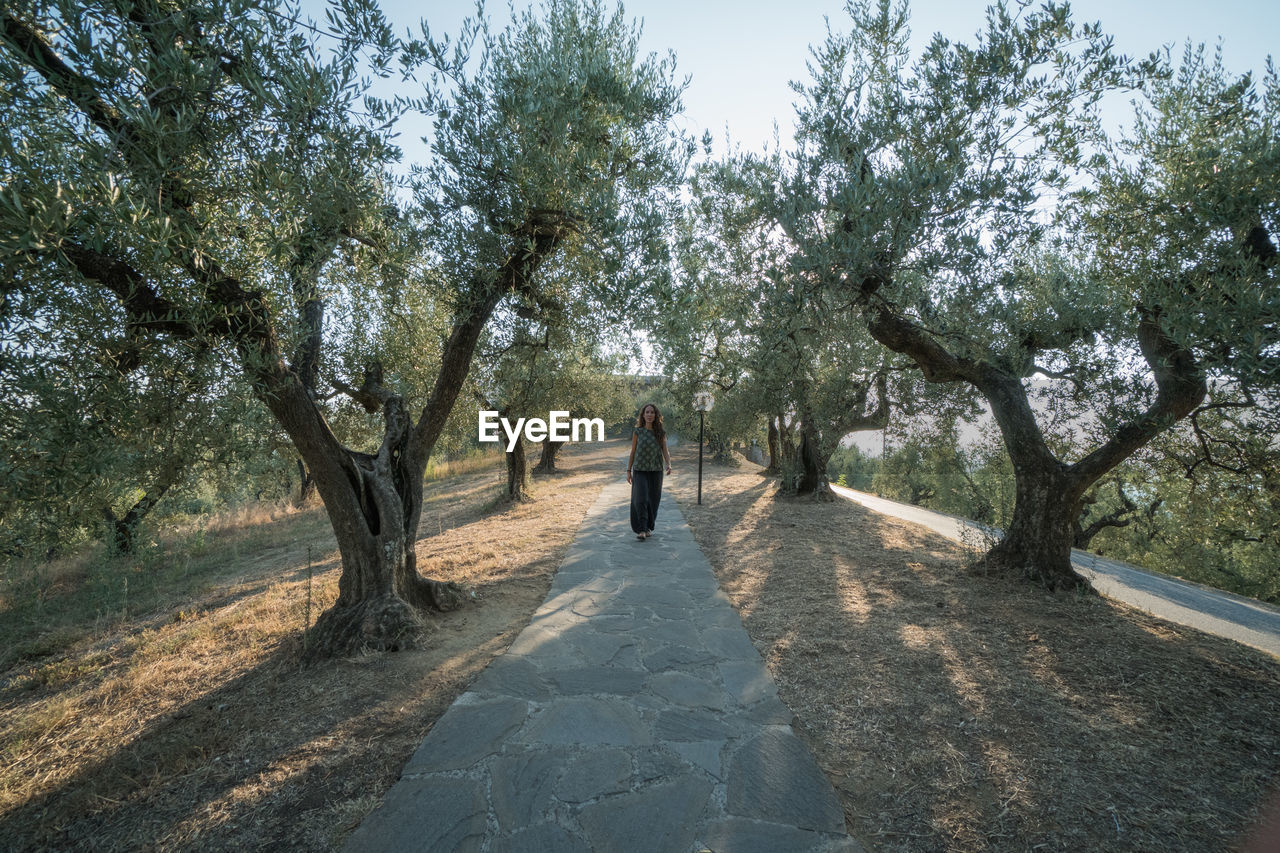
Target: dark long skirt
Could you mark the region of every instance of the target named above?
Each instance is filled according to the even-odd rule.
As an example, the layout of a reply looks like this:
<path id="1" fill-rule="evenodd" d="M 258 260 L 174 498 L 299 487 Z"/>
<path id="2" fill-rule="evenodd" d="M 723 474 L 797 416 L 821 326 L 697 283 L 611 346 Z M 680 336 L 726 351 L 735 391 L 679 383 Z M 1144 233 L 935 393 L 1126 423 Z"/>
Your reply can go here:
<path id="1" fill-rule="evenodd" d="M 663 473 L 660 469 L 653 471 L 633 471 L 630 516 L 632 529 L 637 534 L 653 530 L 660 501 L 663 478 Z"/>

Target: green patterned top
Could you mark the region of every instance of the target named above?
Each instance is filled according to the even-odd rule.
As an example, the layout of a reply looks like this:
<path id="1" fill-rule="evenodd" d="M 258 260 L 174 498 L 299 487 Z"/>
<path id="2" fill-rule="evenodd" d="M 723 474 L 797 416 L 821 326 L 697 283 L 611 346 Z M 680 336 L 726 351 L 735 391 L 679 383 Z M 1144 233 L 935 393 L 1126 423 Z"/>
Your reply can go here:
<path id="1" fill-rule="evenodd" d="M 663 469 L 663 460 L 660 448 L 656 437 L 652 431 L 648 429 L 638 427 L 633 430 L 633 434 L 636 438 L 636 448 L 633 469 L 639 471 L 659 471 Z"/>

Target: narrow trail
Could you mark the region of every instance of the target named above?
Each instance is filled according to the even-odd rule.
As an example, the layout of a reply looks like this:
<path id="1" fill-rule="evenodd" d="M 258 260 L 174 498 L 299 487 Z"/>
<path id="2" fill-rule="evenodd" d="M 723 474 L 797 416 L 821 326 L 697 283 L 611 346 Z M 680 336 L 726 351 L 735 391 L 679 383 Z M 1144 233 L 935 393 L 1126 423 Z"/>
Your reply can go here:
<path id="1" fill-rule="evenodd" d="M 778 699 L 776 687 L 671 495 L 664 499 L 658 529 L 650 541 L 637 541 L 629 529 L 625 509 L 630 489 L 625 482 L 606 486 L 585 518 L 542 606 L 508 650 L 497 658 L 435 724 L 385 799 L 348 840 L 346 853 L 379 853 L 411 849 L 436 851 L 598 853 L 733 851 L 737 853 L 855 853 L 863 848 L 846 835 L 844 813 L 835 791 L 791 726 L 792 712 Z"/>

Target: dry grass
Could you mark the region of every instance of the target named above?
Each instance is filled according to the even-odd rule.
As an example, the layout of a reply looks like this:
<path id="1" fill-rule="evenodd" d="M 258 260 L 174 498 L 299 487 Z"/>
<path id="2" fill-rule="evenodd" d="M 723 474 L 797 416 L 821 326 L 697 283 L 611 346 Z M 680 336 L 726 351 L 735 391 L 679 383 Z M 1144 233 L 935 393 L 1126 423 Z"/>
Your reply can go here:
<path id="1" fill-rule="evenodd" d="M 472 451 L 461 457 L 450 459 L 429 459 L 424 479 L 428 482 L 444 479 L 454 478 L 488 469 L 501 462 L 505 457 L 497 444 Z M 537 460 L 537 450 L 532 461 L 535 464 Z"/>
<path id="2" fill-rule="evenodd" d="M 305 557 L 308 544 L 319 554 L 333 550 L 333 537 L 322 509 L 300 510 L 288 504 L 256 505 L 176 528 L 139 542 L 136 554 L 110 557 L 100 545 L 53 561 L 5 566 L 0 596 L 0 673 L 24 661 L 38 661 L 71 649 L 92 638 L 138 628 L 140 616 L 164 614 L 219 589 L 224 594 L 239 596 L 262 590 L 287 560 Z"/>
<path id="3" fill-rule="evenodd" d="M 1093 596 L 1047 594 L 1024 584 L 964 575 L 965 549 L 916 526 L 878 515 L 848 501 L 822 504 L 774 499 L 774 484 L 747 462 L 738 468 L 707 467 L 702 507 L 694 505 L 694 478 L 685 475 L 671 481 L 692 528 L 842 800 L 850 829 L 870 851 L 1209 851 L 1230 849 L 1252 822 L 1280 767 L 1280 661 L 1255 650 L 1173 625 Z M 676 460 L 691 471 L 694 451 L 684 449 Z"/>
<path id="4" fill-rule="evenodd" d="M 1096 598 L 1042 593 L 1027 586 L 963 575 L 964 549 L 911 525 L 878 516 L 855 505 L 778 501 L 753 466 L 705 469 L 704 506 L 694 506 L 693 448 L 679 448 L 676 475 L 667 480 L 844 804 L 851 830 L 871 851 L 1207 851 L 1228 849 L 1253 819 L 1280 762 L 1280 662 L 1245 647 L 1170 625 Z M 314 555 L 313 617 L 336 596 L 337 560 L 325 519 L 316 510 L 228 522 L 188 553 L 187 594 L 81 625 L 52 619 L 93 576 L 64 570 L 47 603 L 52 639 L 24 627 L 28 647 L 0 680 L 0 849 L 332 850 L 378 802 L 434 720 L 527 622 L 597 488 L 621 476 L 619 442 L 578 447 L 563 460 L 570 472 L 536 488 L 536 502 L 509 507 L 499 503 L 501 469 L 473 470 L 429 485 L 418 558 L 425 574 L 475 586 L 481 604 L 438 619 L 424 650 L 334 661 L 305 671 L 297 668 L 307 599 L 307 549 Z"/>
<path id="5" fill-rule="evenodd" d="M 339 562 L 322 511 L 284 512 L 278 517 L 228 519 L 205 535 L 188 573 L 202 593 L 163 598 L 159 609 L 115 613 L 108 621 L 50 626 L 59 637 L 33 636 L 0 678 L 0 849 L 322 850 L 334 848 L 378 802 L 430 726 L 491 658 L 507 646 L 539 604 L 583 514 L 604 483 L 621 476 L 620 447 L 615 443 L 567 448 L 553 485 L 535 486 L 536 502 L 507 507 L 498 500 L 504 476 L 497 458 L 427 486 L 418 553 L 423 574 L 473 586 L 480 605 L 438 618 L 423 650 L 338 660 L 303 671 L 297 666 L 308 600 L 308 550 L 313 555 L 312 618 L 335 599 Z M 61 571 L 48 610 L 86 593 L 87 571 Z"/>

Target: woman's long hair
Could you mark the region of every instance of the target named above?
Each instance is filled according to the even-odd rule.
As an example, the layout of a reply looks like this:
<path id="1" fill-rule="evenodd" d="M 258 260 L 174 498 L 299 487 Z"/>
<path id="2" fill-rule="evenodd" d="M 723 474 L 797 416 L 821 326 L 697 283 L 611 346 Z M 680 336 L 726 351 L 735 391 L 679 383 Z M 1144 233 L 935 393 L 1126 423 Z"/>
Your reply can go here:
<path id="1" fill-rule="evenodd" d="M 656 405 L 647 402 L 639 411 L 636 424 L 636 427 L 641 428 L 645 427 L 644 413 L 645 409 L 650 407 L 654 408 L 655 416 L 652 431 L 660 446 L 665 438 L 665 429 L 661 412 Z"/>

